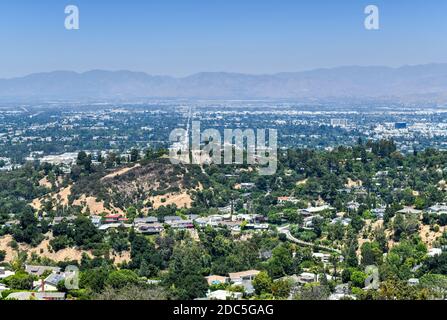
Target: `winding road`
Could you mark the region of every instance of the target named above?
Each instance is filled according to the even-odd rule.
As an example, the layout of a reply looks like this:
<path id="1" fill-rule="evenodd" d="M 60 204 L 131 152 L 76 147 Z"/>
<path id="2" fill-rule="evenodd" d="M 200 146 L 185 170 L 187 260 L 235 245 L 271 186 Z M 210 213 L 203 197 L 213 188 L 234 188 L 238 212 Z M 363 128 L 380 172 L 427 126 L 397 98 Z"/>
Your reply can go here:
<path id="1" fill-rule="evenodd" d="M 289 241 L 296 243 L 303 246 L 315 247 L 324 250 L 336 253 L 340 255 L 343 253 L 339 250 L 329 247 L 321 245 L 316 245 L 313 243 L 303 241 L 296 238 L 292 235 L 289 229 L 291 225 L 288 225 L 277 229 L 280 233 L 284 233 Z"/>

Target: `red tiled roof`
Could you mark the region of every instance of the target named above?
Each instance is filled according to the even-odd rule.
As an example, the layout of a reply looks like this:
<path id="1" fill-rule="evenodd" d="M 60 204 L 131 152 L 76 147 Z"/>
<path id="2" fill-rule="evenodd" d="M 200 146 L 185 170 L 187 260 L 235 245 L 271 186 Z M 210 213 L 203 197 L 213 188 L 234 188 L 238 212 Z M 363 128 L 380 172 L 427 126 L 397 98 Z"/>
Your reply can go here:
<path id="1" fill-rule="evenodd" d="M 119 214 L 110 214 L 104 217 L 107 219 L 115 219 L 120 218 L 123 216 Z"/>

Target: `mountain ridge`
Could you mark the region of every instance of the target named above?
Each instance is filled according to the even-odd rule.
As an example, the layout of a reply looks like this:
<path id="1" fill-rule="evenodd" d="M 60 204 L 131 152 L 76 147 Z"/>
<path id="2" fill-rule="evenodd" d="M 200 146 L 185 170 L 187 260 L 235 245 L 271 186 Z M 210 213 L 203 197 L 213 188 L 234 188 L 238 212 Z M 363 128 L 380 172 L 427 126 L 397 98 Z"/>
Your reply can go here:
<path id="1" fill-rule="evenodd" d="M 345 66 L 334 68 L 324 68 L 295 72 L 285 72 L 270 74 L 251 74 L 224 72 L 202 72 L 183 77 L 164 76 L 126 70 L 110 71 L 97 69 L 84 72 L 64 71 L 64 70 L 36 73 L 25 76 L 0 80 L 0 99 L 66 99 L 70 100 L 95 99 L 158 98 L 193 98 L 216 99 L 303 99 L 352 98 L 386 98 L 400 100 L 432 100 L 447 101 L 447 64 L 427 64 L 398 67 L 372 66 Z"/>

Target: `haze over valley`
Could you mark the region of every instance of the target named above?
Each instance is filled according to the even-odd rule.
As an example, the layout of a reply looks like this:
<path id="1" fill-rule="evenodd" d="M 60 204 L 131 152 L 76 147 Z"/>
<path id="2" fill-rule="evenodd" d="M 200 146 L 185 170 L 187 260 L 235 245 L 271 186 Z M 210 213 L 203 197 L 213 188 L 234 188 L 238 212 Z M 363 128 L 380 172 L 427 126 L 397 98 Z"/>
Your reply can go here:
<path id="1" fill-rule="evenodd" d="M 50 99 L 73 100 L 100 99 L 168 98 L 219 99 L 286 99 L 305 100 L 357 98 L 362 99 L 383 99 L 404 102 L 427 102 L 442 103 L 447 101 L 447 64 L 426 64 L 428 65 L 406 66 L 395 68 L 374 66 L 370 67 L 342 67 L 330 69 L 319 69 L 302 72 L 281 73 L 266 75 L 257 75 L 217 72 L 204 72 L 181 78 L 166 76 L 155 76 L 140 72 L 122 71 L 108 71 L 96 70 L 80 73 L 65 71 L 32 74 L 24 77 L 0 80 L 0 96 L 3 101 L 20 101 Z"/>

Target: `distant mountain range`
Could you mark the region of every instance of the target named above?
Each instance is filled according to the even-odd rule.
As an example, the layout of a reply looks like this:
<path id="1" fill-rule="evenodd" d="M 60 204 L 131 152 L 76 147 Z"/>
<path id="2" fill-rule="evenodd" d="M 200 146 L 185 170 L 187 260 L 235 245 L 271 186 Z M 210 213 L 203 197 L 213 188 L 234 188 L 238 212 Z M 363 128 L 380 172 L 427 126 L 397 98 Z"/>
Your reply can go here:
<path id="1" fill-rule="evenodd" d="M 282 73 L 267 75 L 255 75 L 232 73 L 200 73 L 181 78 L 165 76 L 155 76 L 140 72 L 122 71 L 106 71 L 96 70 L 83 73 L 64 71 L 32 74 L 21 78 L 0 79 L 0 100 L 31 100 L 54 99 L 72 100 L 97 99 L 171 98 L 224 99 L 329 99 L 356 98 L 393 99 L 411 101 L 447 102 L 447 64 L 427 64 L 429 65 L 407 66 L 398 68 L 382 67 L 360 67 L 354 66 L 289 73 Z"/>

